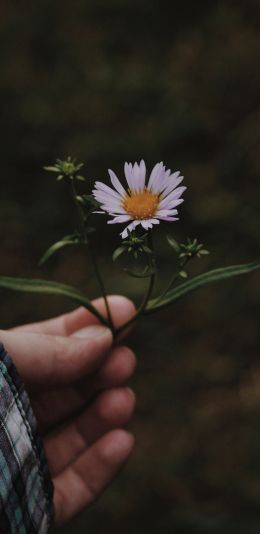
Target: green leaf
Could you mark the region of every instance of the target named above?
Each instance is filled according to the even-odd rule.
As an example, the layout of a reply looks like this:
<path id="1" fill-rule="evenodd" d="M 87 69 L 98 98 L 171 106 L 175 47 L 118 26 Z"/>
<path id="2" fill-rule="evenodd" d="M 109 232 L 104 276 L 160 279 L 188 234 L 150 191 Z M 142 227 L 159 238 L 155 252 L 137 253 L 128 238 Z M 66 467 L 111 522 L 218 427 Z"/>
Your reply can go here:
<path id="1" fill-rule="evenodd" d="M 85 204 L 83 197 L 79 195 L 76 195 L 76 199 L 78 203 L 84 206 Z"/>
<path id="2" fill-rule="evenodd" d="M 199 249 L 199 254 L 202 255 L 208 255 L 211 253 L 209 251 L 205 249 L 201 249 L 200 251 Z"/>
<path id="3" fill-rule="evenodd" d="M 143 251 L 148 254 L 153 254 L 153 252 L 151 248 L 145 245 L 144 244 L 141 248 L 141 251 Z"/>
<path id="4" fill-rule="evenodd" d="M 54 166 L 44 166 L 43 168 L 44 170 L 53 172 L 58 173 L 60 172 L 60 169 Z"/>
<path id="5" fill-rule="evenodd" d="M 175 251 L 177 253 L 181 252 L 180 251 L 180 247 L 176 240 L 172 237 L 172 236 L 168 235 L 166 237 L 169 244 Z"/>
<path id="6" fill-rule="evenodd" d="M 126 250 L 127 249 L 123 246 L 119 247 L 113 252 L 112 258 L 114 262 L 115 261 L 116 261 L 120 255 L 121 256 Z"/>
<path id="7" fill-rule="evenodd" d="M 185 280 L 188 276 L 187 272 L 183 270 L 182 269 L 179 273 L 179 275 L 181 278 L 185 278 Z"/>
<path id="8" fill-rule="evenodd" d="M 179 285 L 175 289 L 171 289 L 168 293 L 167 292 L 161 300 L 158 298 L 150 300 L 148 303 L 146 311 L 148 313 L 168 305 L 189 293 L 196 290 L 205 285 L 237 276 L 248 273 L 260 268 L 260 261 L 247 264 L 238 265 L 215 269 L 194 277 L 188 281 Z"/>
<path id="9" fill-rule="evenodd" d="M 4 276 L 0 276 L 0 288 L 12 290 L 22 292 L 44 294 L 57 295 L 66 297 L 83 306 L 93 313 L 99 318 L 101 322 L 106 324 L 104 319 L 87 298 L 77 289 L 71 286 L 50 281 L 39 279 L 34 279 L 16 278 Z"/>
<path id="10" fill-rule="evenodd" d="M 47 261 L 52 255 L 62 248 L 69 245 L 74 245 L 79 243 L 79 236 L 76 234 L 72 234 L 74 235 L 70 235 L 66 236 L 61 240 L 55 243 L 46 251 L 42 257 L 39 262 L 39 265 L 41 265 Z"/>

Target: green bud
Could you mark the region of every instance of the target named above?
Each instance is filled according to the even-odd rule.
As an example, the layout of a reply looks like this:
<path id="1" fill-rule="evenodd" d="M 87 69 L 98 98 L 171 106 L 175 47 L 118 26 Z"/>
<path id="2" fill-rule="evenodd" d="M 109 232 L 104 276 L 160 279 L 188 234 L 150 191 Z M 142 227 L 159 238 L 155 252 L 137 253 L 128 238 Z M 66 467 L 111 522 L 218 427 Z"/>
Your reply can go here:
<path id="1" fill-rule="evenodd" d="M 76 158 L 72 158 L 69 156 L 64 160 L 56 159 L 54 166 L 45 166 L 44 169 L 51 172 L 58 173 L 59 175 L 57 179 L 59 181 L 66 178 L 72 180 L 77 179 L 75 180 L 85 181 L 85 178 L 77 173 L 83 167 L 84 163 L 77 163 Z"/>
<path id="2" fill-rule="evenodd" d="M 187 243 L 181 243 L 180 248 L 181 252 L 179 255 L 179 259 L 187 258 L 191 258 L 197 256 L 199 259 L 201 255 L 206 255 L 210 252 L 203 248 L 204 244 L 199 244 L 197 239 L 196 238 L 192 240 L 189 238 L 187 238 Z"/>
<path id="3" fill-rule="evenodd" d="M 134 232 L 128 232 L 128 237 L 122 241 L 122 247 L 124 247 L 126 251 L 133 254 L 134 259 L 138 259 L 138 254 L 143 254 L 152 255 L 153 253 L 149 246 L 147 244 L 147 238 L 148 234 L 146 233 L 142 235 L 138 235 L 137 233 L 133 231 Z"/>

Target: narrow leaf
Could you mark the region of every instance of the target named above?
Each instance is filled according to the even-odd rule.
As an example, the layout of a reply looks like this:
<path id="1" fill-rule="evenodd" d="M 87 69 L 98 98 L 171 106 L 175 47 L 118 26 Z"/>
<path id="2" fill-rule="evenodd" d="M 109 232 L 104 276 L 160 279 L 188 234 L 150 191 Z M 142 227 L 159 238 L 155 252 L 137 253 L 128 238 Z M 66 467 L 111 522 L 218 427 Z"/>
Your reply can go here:
<path id="1" fill-rule="evenodd" d="M 205 249 L 201 249 L 200 251 L 199 249 L 199 254 L 202 255 L 208 255 L 211 253 L 209 251 Z"/>
<path id="2" fill-rule="evenodd" d="M 172 236 L 168 235 L 166 237 L 169 244 L 175 251 L 177 253 L 181 252 L 180 251 L 180 247 L 176 240 L 172 237 Z"/>
<path id="3" fill-rule="evenodd" d="M 52 166 L 46 166 L 42 168 L 44 168 L 44 170 L 45 170 L 57 173 L 61 172 L 60 171 L 60 169 L 56 168 L 58 167 Z"/>
<path id="4" fill-rule="evenodd" d="M 95 308 L 87 298 L 77 289 L 71 286 L 50 281 L 39 279 L 34 279 L 16 278 L 4 276 L 0 276 L 0 288 L 22 292 L 31 293 L 46 294 L 63 296 L 68 298 L 72 300 L 77 303 L 82 305 L 97 316 L 104 324 L 104 319 Z"/>
<path id="5" fill-rule="evenodd" d="M 143 247 L 142 245 L 141 252 L 142 250 L 148 254 L 153 254 L 153 253 L 152 249 L 145 245 Z"/>
<path id="6" fill-rule="evenodd" d="M 55 243 L 48 249 L 47 250 L 42 257 L 39 262 L 39 265 L 41 265 L 47 261 L 52 255 L 65 246 L 77 244 L 79 243 L 79 239 L 78 235 L 72 234 L 74 235 L 70 235 L 66 236 L 61 240 Z"/>
<path id="7" fill-rule="evenodd" d="M 119 257 L 120 256 L 126 251 L 125 247 L 121 246 L 123 247 L 118 247 L 113 253 L 112 257 L 113 261 L 116 261 Z"/>
<path id="8" fill-rule="evenodd" d="M 260 261 L 247 264 L 238 265 L 215 269 L 194 277 L 188 281 L 179 285 L 175 288 L 166 293 L 162 299 L 157 298 L 149 301 L 146 310 L 147 313 L 157 310 L 164 307 L 181 298 L 187 294 L 198 289 L 203 286 L 208 284 L 244 274 L 246 274 L 260 268 Z"/>

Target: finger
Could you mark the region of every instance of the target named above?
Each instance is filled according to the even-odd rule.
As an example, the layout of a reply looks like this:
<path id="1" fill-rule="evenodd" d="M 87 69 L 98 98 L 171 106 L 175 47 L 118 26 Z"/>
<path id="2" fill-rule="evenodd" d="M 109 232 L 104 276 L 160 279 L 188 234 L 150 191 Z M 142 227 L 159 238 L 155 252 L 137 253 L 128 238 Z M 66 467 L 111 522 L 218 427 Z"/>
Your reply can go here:
<path id="1" fill-rule="evenodd" d="M 69 337 L 55 336 L 31 333 L 6 331 L 0 331 L 0 337 L 4 344 L 7 351 L 12 355 L 14 362 L 27 386 L 35 388 L 42 386 L 46 389 L 56 386 L 62 386 L 76 381 L 94 372 L 100 365 L 106 354 L 111 348 L 113 340 L 111 332 L 108 328 L 98 325 L 94 325 L 85 330 L 84 337 Z"/>
<path id="2" fill-rule="evenodd" d="M 122 385 L 131 378 L 134 372 L 136 365 L 136 358 L 134 353 L 129 347 L 120 345 L 113 348 L 110 353 L 108 358 L 104 362 L 96 375 L 95 383 L 94 388 L 98 390 L 110 387 L 113 387 Z M 91 379 L 86 379 L 89 383 L 88 389 L 91 389 Z"/>
<path id="3" fill-rule="evenodd" d="M 92 405 L 88 408 L 78 417 L 66 427 L 45 439 L 44 444 L 48 462 L 52 475 L 56 476 L 70 464 L 92 444 L 103 435 L 114 428 L 124 427 L 129 421 L 133 413 L 135 402 L 135 397 L 133 391 L 128 388 L 117 388 L 101 393 Z"/>
<path id="4" fill-rule="evenodd" d="M 76 331 L 89 325 L 99 324 L 99 320 L 93 314 L 83 307 L 79 307 L 73 311 L 62 315 L 58 317 L 43 321 L 24 325 L 14 328 L 13 331 L 20 332 L 26 332 L 43 333 L 53 335 L 58 335 L 65 336 L 70 335 Z M 135 307 L 131 300 L 124 297 L 115 295 L 116 296 L 109 296 L 108 300 L 114 325 L 117 328 L 129 320 L 135 313 Z M 107 316 L 105 304 L 103 298 L 99 298 L 91 302 L 103 316 Z"/>
<path id="5" fill-rule="evenodd" d="M 54 479 L 54 500 L 56 523 L 60 525 L 71 519 L 77 513 L 96 499 L 100 495 L 115 476 L 128 458 L 132 450 L 134 442 L 133 436 L 126 431 L 117 429 L 110 432 L 101 438 L 86 451 L 72 464 Z"/>
<path id="6" fill-rule="evenodd" d="M 36 395 L 32 399 L 33 408 L 39 425 L 42 432 L 45 432 L 52 427 L 64 421 L 82 409 L 92 397 L 102 390 L 109 388 L 123 386 L 131 377 L 135 369 L 136 361 L 134 353 L 128 347 L 118 346 L 111 350 L 111 351 L 94 377 L 87 378 L 79 383 L 77 383 L 73 386 L 68 386 L 57 391 L 50 391 Z M 51 405 L 52 409 L 48 409 Z"/>

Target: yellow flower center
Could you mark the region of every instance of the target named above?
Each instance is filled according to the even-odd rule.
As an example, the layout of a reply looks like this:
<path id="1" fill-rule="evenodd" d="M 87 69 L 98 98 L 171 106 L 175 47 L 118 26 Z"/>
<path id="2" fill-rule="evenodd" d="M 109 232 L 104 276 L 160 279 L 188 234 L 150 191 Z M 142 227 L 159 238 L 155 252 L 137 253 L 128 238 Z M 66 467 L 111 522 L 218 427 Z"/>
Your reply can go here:
<path id="1" fill-rule="evenodd" d="M 159 202 L 159 195 L 151 192 L 144 188 L 143 192 L 136 193 L 129 190 L 129 192 L 124 199 L 123 203 L 123 207 L 126 211 L 133 219 L 137 219 L 141 220 L 153 217 L 155 215 Z"/>

